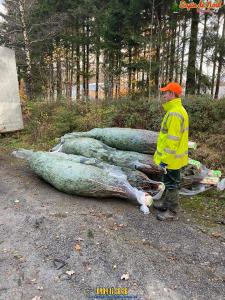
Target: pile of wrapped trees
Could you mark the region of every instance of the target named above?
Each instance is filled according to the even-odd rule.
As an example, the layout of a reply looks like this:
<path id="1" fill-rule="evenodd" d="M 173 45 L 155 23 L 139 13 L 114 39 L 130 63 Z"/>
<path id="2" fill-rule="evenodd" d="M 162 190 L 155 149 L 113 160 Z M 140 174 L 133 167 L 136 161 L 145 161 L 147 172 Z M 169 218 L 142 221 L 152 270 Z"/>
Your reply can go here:
<path id="1" fill-rule="evenodd" d="M 158 133 L 147 130 L 124 128 L 96 128 L 86 132 L 76 132 L 64 135 L 58 145 L 53 148 L 51 152 L 35 152 L 28 150 L 21 149 L 12 153 L 17 157 L 24 159 L 28 161 L 33 171 L 39 176 L 59 190 L 69 194 L 73 194 L 90 197 L 104 198 L 107 197 L 117 197 L 137 201 L 140 205 L 141 212 L 150 213 L 148 208 L 152 203 L 152 199 L 160 199 L 165 188 L 163 184 L 158 180 L 161 176 L 162 169 L 153 163 L 153 155 L 156 149 Z M 192 160 L 190 164 L 182 173 L 182 186 L 181 193 L 189 195 L 205 190 L 207 185 L 202 182 L 205 178 L 209 177 L 209 170 L 198 165 Z"/>

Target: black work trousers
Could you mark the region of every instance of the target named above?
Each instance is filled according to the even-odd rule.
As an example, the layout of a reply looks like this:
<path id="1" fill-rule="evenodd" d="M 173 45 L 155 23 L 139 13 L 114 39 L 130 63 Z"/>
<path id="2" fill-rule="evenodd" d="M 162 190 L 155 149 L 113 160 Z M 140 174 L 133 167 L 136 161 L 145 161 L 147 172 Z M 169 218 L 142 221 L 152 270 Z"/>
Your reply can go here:
<path id="1" fill-rule="evenodd" d="M 163 205 L 164 206 L 168 209 L 176 213 L 177 211 L 178 213 L 179 201 L 179 189 L 181 181 L 181 176 L 180 169 L 176 170 L 173 170 L 167 169 L 167 174 L 163 174 L 162 179 L 162 181 L 165 185 L 165 189 L 164 193 L 162 197 Z"/>

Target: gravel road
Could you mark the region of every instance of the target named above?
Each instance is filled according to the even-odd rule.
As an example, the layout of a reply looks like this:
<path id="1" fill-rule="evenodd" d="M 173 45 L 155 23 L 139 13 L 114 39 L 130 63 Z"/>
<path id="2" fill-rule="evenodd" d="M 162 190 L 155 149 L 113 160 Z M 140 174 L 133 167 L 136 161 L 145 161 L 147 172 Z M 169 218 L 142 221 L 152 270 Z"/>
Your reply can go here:
<path id="1" fill-rule="evenodd" d="M 121 199 L 107 199 L 103 200 L 67 195 L 56 190 L 33 174 L 28 165 L 5 154 L 0 154 L 0 300 L 15 300 L 53 300 L 72 300 L 95 299 L 93 296 L 97 287 L 128 288 L 129 299 L 151 300 L 176 299 L 225 299 L 225 238 L 208 235 L 187 215 L 183 212 L 179 221 L 171 223 L 156 221 L 154 209 L 150 215 L 143 215 L 135 204 Z M 121 276 L 126 273 L 130 274 L 128 280 L 121 280 Z"/>

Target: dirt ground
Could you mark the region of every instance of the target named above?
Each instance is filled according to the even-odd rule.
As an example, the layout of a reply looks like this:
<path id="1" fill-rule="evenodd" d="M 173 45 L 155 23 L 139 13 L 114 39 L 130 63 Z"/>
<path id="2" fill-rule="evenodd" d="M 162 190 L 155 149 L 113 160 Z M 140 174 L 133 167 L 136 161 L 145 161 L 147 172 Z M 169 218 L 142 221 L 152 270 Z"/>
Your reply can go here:
<path id="1" fill-rule="evenodd" d="M 179 221 L 171 223 L 156 221 L 154 209 L 150 215 L 143 215 L 135 204 L 119 199 L 109 199 L 101 200 L 68 195 L 59 192 L 33 174 L 26 164 L 18 160 L 11 158 L 6 154 L 0 154 L 0 300 L 15 300 L 53 300 L 73 300 L 94 299 L 96 287 L 127 287 L 129 297 L 119 299 L 139 299 L 144 300 L 157 299 L 225 299 L 225 237 L 218 235 L 209 235 L 183 211 Z M 126 273 L 130 274 L 128 280 L 121 280 L 121 276 Z"/>

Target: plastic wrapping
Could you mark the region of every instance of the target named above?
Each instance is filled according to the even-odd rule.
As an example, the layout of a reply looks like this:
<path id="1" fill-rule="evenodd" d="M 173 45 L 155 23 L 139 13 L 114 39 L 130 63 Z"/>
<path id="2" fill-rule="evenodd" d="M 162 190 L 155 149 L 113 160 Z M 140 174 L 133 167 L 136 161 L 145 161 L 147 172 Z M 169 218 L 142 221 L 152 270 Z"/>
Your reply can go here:
<path id="1" fill-rule="evenodd" d="M 193 185 L 191 189 L 183 188 L 180 189 L 179 192 L 180 195 L 191 196 L 193 196 L 203 192 L 210 189 L 211 188 L 213 187 L 211 186 L 207 186 L 203 184 L 195 184 L 197 185 Z"/>
<path id="2" fill-rule="evenodd" d="M 53 153 L 41 152 L 42 151 L 36 152 L 22 149 L 13 152 L 13 156 L 27 160 L 32 170 L 40 177 L 60 191 L 70 194 L 84 196 L 101 198 L 112 197 L 117 197 L 137 201 L 141 206 L 141 211 L 147 214 L 149 211 L 146 201 L 146 193 L 131 186 L 126 179 L 126 175 L 122 176 L 118 176 L 114 172 L 106 171 L 95 166 L 82 164 L 71 160 L 66 157 L 54 155 Z"/>
<path id="3" fill-rule="evenodd" d="M 217 185 L 217 190 L 220 191 L 224 191 L 225 189 L 225 178 L 223 178 Z"/>

